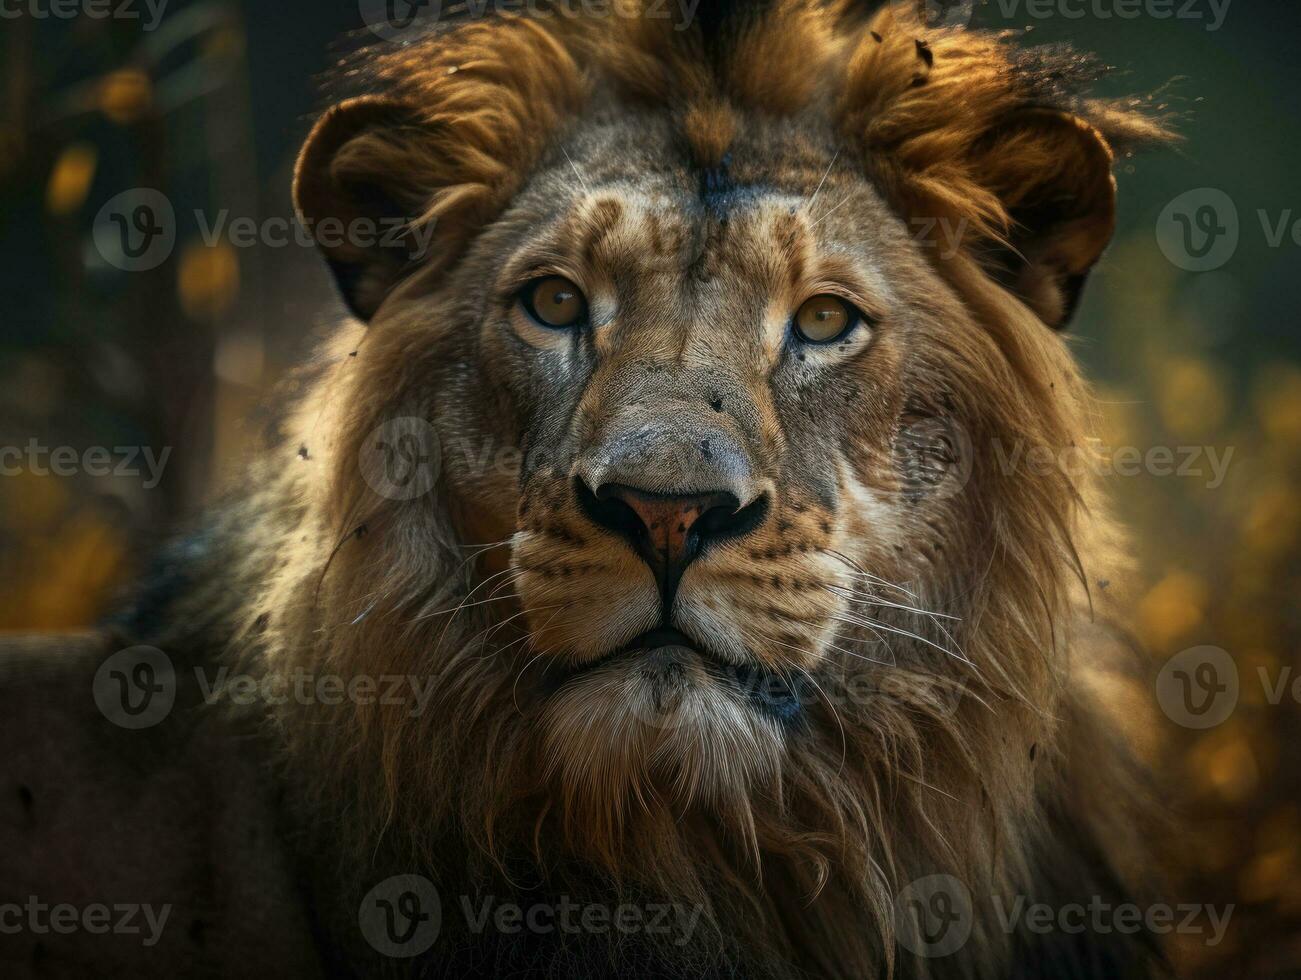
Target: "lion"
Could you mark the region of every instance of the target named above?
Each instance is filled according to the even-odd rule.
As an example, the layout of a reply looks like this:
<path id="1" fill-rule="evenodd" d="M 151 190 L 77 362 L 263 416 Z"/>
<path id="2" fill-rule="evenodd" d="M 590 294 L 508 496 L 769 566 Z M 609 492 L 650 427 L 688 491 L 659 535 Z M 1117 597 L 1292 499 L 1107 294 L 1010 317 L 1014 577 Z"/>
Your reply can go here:
<path id="1" fill-rule="evenodd" d="M 238 755 L 247 778 L 212 793 L 261 834 L 252 855 L 233 833 L 207 833 L 199 847 L 227 875 L 246 862 L 267 884 L 259 907 L 297 953 L 271 953 L 225 891 L 225 928 L 262 968 L 335 976 L 1124 977 L 1163 969 L 1151 936 L 1028 928 L 1017 907 L 1137 899 L 1149 888 L 1147 785 L 1107 694 L 1129 669 L 1122 622 L 1123 545 L 1088 468 L 1056 464 L 1086 447 L 1095 412 L 1063 332 L 1116 225 L 1115 155 L 1171 139 L 1166 121 L 1143 100 L 1092 97 L 1099 65 L 1065 48 L 1027 48 L 1008 35 L 928 24 L 911 6 L 771 0 L 704 4 L 686 31 L 640 2 L 452 18 L 348 62 L 339 80 L 351 90 L 314 125 L 297 162 L 293 194 L 351 313 L 295 382 L 282 433 L 233 495 L 172 549 L 113 628 L 111 648 L 147 644 L 187 674 L 248 679 L 252 697 L 182 695 L 187 768 Z M 365 240 L 348 232 L 367 223 L 402 229 Z"/>

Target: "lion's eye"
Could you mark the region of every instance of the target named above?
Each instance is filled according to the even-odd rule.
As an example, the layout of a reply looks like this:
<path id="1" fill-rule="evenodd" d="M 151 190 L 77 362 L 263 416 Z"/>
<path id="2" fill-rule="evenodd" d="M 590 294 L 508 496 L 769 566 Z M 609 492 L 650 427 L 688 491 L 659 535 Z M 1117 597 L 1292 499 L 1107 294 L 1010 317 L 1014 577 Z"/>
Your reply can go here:
<path id="1" fill-rule="evenodd" d="M 818 344 L 831 342 L 840 338 L 851 330 L 861 318 L 860 312 L 847 302 L 834 295 L 822 294 L 806 300 L 797 311 L 794 320 L 795 331 L 804 342 Z"/>
<path id="2" fill-rule="evenodd" d="M 558 276 L 550 276 L 535 281 L 527 285 L 520 294 L 521 303 L 530 316 L 543 325 L 554 328 L 563 328 L 577 325 L 586 317 L 587 305 L 582 292 L 568 279 Z"/>

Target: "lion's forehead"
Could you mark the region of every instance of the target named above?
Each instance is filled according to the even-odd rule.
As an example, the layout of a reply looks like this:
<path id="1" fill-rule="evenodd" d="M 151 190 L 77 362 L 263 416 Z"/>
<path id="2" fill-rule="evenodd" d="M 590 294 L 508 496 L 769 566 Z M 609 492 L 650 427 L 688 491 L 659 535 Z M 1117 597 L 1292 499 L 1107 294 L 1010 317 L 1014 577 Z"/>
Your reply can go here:
<path id="1" fill-rule="evenodd" d="M 704 173 L 697 188 L 664 178 L 585 187 L 551 221 L 534 227 L 518 245 L 510 269 L 549 265 L 576 279 L 587 295 L 596 327 L 615 322 L 617 335 L 653 328 L 669 337 L 698 333 L 776 346 L 796 305 L 830 283 L 857 285 L 888 304 L 891 291 L 885 255 L 861 243 L 847 243 L 823 220 L 836 205 L 861 196 L 869 207 L 873 201 L 861 190 L 819 200 L 816 186 L 806 194 L 763 183 L 744 183 Z"/>

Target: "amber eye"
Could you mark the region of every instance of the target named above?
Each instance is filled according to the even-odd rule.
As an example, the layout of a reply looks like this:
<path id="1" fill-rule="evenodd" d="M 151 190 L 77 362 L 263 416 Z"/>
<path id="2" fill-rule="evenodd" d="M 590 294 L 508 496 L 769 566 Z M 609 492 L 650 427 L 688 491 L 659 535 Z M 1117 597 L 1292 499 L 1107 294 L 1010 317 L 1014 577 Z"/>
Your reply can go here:
<path id="1" fill-rule="evenodd" d="M 861 318 L 859 312 L 847 302 L 834 295 L 822 294 L 806 300 L 797 311 L 794 320 L 795 331 L 803 341 L 814 344 L 827 343 L 837 340 L 854 327 Z"/>
<path id="2" fill-rule="evenodd" d="M 520 301 L 530 316 L 544 326 L 555 328 L 563 328 L 578 325 L 587 315 L 587 305 L 583 294 L 570 280 L 559 276 L 551 276 L 536 280 L 526 286 L 520 295 Z"/>

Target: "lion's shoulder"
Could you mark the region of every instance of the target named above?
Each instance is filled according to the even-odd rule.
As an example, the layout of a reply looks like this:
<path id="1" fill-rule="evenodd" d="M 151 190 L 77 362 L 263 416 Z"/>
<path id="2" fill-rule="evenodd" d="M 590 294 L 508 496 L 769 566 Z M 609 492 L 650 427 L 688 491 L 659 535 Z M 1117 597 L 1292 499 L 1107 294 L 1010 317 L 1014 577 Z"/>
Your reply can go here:
<path id="1" fill-rule="evenodd" d="M 96 976 L 263 975 L 311 976 L 320 973 L 307 924 L 279 836 L 272 797 L 255 753 L 257 742 L 225 727 L 213 712 L 201 712 L 197 679 L 178 667 L 171 679 L 106 633 L 0 638 L 0 832 L 10 845 L 0 850 L 0 970 L 6 976 L 44 975 L 46 967 Z M 112 705 L 116 684 L 132 685 L 144 679 L 172 702 L 164 717 L 154 719 L 159 703 L 145 707 L 129 688 L 126 707 Z M 133 719 L 151 724 L 132 729 Z"/>

